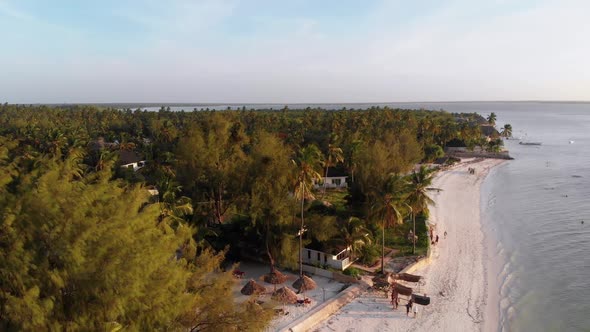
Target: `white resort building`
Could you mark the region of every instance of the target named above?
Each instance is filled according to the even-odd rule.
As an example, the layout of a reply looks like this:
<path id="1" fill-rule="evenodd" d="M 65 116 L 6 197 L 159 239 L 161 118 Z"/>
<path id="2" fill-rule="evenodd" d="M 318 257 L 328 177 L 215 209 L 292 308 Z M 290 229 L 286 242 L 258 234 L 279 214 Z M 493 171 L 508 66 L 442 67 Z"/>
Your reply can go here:
<path id="1" fill-rule="evenodd" d="M 350 247 L 339 247 L 331 250 L 325 251 L 316 250 L 308 248 L 303 248 L 303 263 L 306 264 L 322 267 L 326 266 L 342 271 L 349 267 L 353 262 L 350 257 L 351 249 Z"/>

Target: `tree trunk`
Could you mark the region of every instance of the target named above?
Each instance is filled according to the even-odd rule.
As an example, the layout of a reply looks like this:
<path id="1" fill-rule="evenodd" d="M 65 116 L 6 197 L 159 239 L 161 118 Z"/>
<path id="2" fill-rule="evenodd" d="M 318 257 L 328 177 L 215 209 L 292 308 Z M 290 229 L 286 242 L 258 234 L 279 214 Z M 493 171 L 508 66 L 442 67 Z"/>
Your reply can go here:
<path id="1" fill-rule="evenodd" d="M 415 215 L 412 211 L 413 228 L 413 254 L 415 254 L 416 244 L 416 234 L 415 219 Z"/>
<path id="2" fill-rule="evenodd" d="M 384 247 L 385 229 L 385 223 L 383 220 L 382 235 L 382 251 L 381 268 L 381 273 L 384 274 Z"/>
<path id="3" fill-rule="evenodd" d="M 325 171 L 325 175 L 323 181 L 323 187 L 322 200 L 323 200 L 326 193 L 327 178 L 328 172 L 328 166 L 327 166 Z"/>
<path id="4" fill-rule="evenodd" d="M 275 269 L 275 262 L 273 258 L 270 250 L 269 239 L 270 229 L 270 225 L 267 224 L 266 244 L 266 249 L 270 264 L 270 273 L 273 273 Z"/>
<path id="5" fill-rule="evenodd" d="M 302 250 L 303 249 L 302 244 L 302 239 L 304 223 L 304 218 L 303 220 L 304 213 L 304 209 L 305 189 L 305 183 L 306 182 L 302 181 L 302 187 L 301 208 L 301 224 L 299 238 L 299 253 L 300 273 L 300 277 L 304 276 L 303 275 L 302 258 L 303 257 Z"/>

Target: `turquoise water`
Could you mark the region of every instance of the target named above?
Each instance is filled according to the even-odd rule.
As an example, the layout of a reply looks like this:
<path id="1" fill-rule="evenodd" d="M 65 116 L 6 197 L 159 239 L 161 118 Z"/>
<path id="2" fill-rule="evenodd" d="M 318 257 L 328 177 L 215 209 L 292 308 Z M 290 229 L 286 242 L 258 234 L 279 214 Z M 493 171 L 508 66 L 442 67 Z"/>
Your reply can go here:
<path id="1" fill-rule="evenodd" d="M 453 112 L 476 112 L 485 116 L 494 111 L 498 118 L 498 127 L 510 122 L 515 136 L 522 136 L 525 140 L 542 142 L 542 146 L 524 146 L 515 141 L 505 141 L 514 159 L 494 169 L 483 184 L 482 197 L 482 212 L 487 239 L 493 239 L 490 258 L 498 264 L 498 271 L 493 276 L 496 282 L 491 282 L 490 292 L 499 293 L 500 331 L 590 331 L 590 103 L 488 102 L 462 102 L 458 103 L 420 103 L 289 105 L 291 109 L 319 106 L 326 109 L 367 108 L 374 105 L 407 108 L 442 109 Z M 247 108 L 283 108 L 282 104 L 269 105 L 243 105 Z M 214 109 L 226 109 L 228 105 L 217 105 Z M 188 111 L 193 107 L 181 107 Z"/>

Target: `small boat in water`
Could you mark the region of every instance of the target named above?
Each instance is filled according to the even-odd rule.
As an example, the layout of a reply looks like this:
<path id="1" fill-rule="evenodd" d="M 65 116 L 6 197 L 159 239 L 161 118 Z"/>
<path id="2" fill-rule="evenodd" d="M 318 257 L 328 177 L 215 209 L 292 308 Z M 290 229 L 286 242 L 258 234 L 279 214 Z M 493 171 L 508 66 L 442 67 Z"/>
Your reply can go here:
<path id="1" fill-rule="evenodd" d="M 522 141 L 518 143 L 521 145 L 535 145 L 537 146 L 543 144 L 540 142 L 522 142 Z"/>

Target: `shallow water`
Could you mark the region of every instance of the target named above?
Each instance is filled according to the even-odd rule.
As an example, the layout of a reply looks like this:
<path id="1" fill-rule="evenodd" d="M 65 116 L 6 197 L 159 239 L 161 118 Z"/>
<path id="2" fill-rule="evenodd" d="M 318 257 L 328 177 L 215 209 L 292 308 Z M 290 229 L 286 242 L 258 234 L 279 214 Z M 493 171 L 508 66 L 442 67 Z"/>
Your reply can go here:
<path id="1" fill-rule="evenodd" d="M 485 227 L 498 241 L 495 251 L 502 265 L 499 277 L 502 325 L 500 329 L 508 331 L 577 331 L 590 329 L 590 256 L 590 104 L 543 104 L 541 108 L 521 109 L 499 109 L 495 111 L 501 120 L 512 124 L 515 130 L 524 131 L 531 140 L 543 142 L 542 146 L 519 146 L 516 141 L 507 141 L 507 146 L 515 160 L 504 164 L 491 173 L 483 185 L 482 202 Z"/>

